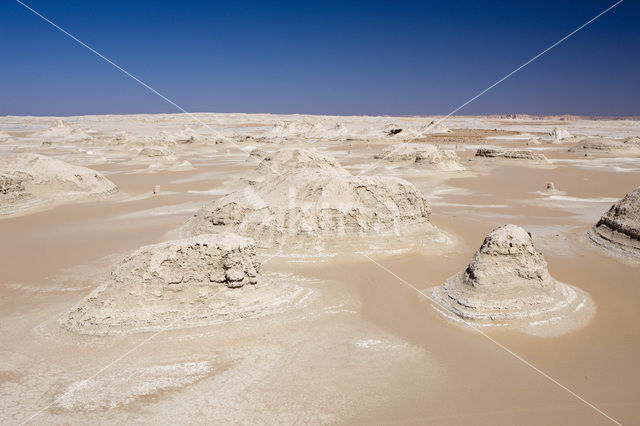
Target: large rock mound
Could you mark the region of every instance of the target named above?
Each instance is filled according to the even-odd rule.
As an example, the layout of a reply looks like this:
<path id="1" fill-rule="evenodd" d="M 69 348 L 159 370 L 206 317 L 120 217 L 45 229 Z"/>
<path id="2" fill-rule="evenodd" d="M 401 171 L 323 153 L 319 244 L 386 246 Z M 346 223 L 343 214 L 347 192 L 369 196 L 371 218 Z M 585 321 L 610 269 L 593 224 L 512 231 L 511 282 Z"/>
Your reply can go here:
<path id="1" fill-rule="evenodd" d="M 35 154 L 17 154 L 4 157 L 0 163 L 0 214 L 14 214 L 29 208 L 55 201 L 69 201 L 89 197 L 108 195 L 117 192 L 117 187 L 100 173 L 84 167 L 72 165 L 46 156 Z"/>
<path id="2" fill-rule="evenodd" d="M 640 186 L 631 191 L 626 196 L 616 203 L 605 213 L 588 234 L 592 241 L 610 252 L 628 256 L 640 260 Z"/>
<path id="3" fill-rule="evenodd" d="M 256 257 L 253 240 L 229 233 L 204 235 L 142 247 L 126 258 L 115 267 L 106 283 L 100 286 L 67 314 L 60 322 L 66 328 L 84 334 L 114 334 L 147 331 L 168 328 L 179 328 L 211 324 L 272 313 L 289 305 L 299 296 L 302 289 L 278 284 L 259 283 L 258 277 L 260 265 Z"/>
<path id="4" fill-rule="evenodd" d="M 451 277 L 441 286 L 434 289 L 432 293 L 435 300 L 448 311 L 468 321 L 492 323 L 526 321 L 531 325 L 568 320 L 591 303 L 589 296 L 575 287 L 556 281 L 548 272 L 546 262 L 541 252 L 534 247 L 531 235 L 516 225 L 507 225 L 490 232 L 466 269 Z"/>
<path id="5" fill-rule="evenodd" d="M 478 157 L 498 159 L 517 160 L 522 160 L 546 163 L 550 163 L 547 157 L 540 153 L 529 150 L 513 150 L 501 149 L 483 148 L 479 148 L 476 152 L 475 156 Z"/>
<path id="6" fill-rule="evenodd" d="M 436 229 L 429 223 L 430 207 L 424 195 L 410 183 L 401 179 L 392 177 L 353 176 L 340 171 L 303 168 L 279 175 L 241 191 L 235 192 L 206 205 L 183 226 L 183 231 L 189 235 L 225 231 L 230 231 L 255 238 L 261 246 L 267 247 L 281 244 L 314 242 L 327 237 L 380 235 L 402 235 L 411 227 L 416 232 Z"/>
<path id="7" fill-rule="evenodd" d="M 381 152 L 374 155 L 374 159 L 382 159 L 389 162 L 410 165 L 420 166 L 428 169 L 440 171 L 453 171 L 464 170 L 464 167 L 460 164 L 460 160 L 454 150 L 442 150 L 433 145 L 421 143 L 404 143 L 398 145 L 387 147 Z"/>
<path id="8" fill-rule="evenodd" d="M 623 140 L 599 137 L 593 137 L 584 139 L 574 146 L 569 149 L 569 152 L 581 152 L 607 154 L 640 154 L 640 138 L 636 137 L 630 137 Z"/>
<path id="9" fill-rule="evenodd" d="M 295 169 L 308 168 L 328 170 L 332 170 L 343 173 L 348 174 L 336 159 L 329 155 L 320 152 L 314 148 L 307 149 L 295 148 L 286 148 L 273 153 L 270 153 L 260 150 L 254 154 L 253 150 L 250 155 L 259 160 L 258 171 L 262 173 L 284 173 Z"/>

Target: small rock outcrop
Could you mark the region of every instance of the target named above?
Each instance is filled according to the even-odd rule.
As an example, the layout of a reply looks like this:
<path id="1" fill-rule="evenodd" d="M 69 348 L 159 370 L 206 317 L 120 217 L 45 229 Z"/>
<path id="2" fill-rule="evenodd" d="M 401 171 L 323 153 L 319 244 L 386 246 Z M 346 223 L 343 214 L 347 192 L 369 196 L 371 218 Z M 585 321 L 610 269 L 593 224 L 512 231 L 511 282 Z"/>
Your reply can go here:
<path id="1" fill-rule="evenodd" d="M 387 147 L 381 152 L 374 155 L 374 158 L 401 165 L 411 165 L 420 166 L 428 169 L 440 171 L 453 171 L 464 170 L 464 167 L 460 164 L 460 160 L 454 150 L 442 150 L 433 145 L 422 143 L 404 143 L 398 145 Z"/>
<path id="2" fill-rule="evenodd" d="M 555 127 L 549 134 L 551 143 L 555 143 L 558 144 L 563 143 L 563 139 L 568 139 L 574 137 L 566 130 L 561 128 Z"/>
<path id="3" fill-rule="evenodd" d="M 229 233 L 204 235 L 142 247 L 119 263 L 113 270 L 108 280 L 89 295 L 60 320 L 60 324 L 70 330 L 84 334 L 114 334 L 147 331 L 168 328 L 180 328 L 211 324 L 271 313 L 283 307 L 299 296 L 299 289 L 260 283 L 259 273 L 260 265 L 256 257 L 253 240 Z"/>
<path id="4" fill-rule="evenodd" d="M 7 214 L 15 214 L 27 209 L 51 202 L 72 201 L 80 198 L 111 195 L 117 191 L 117 187 L 100 173 L 84 167 L 72 165 L 59 160 L 42 155 L 34 154 L 13 154 L 2 158 L 0 162 L 0 215 Z"/>
<path id="5" fill-rule="evenodd" d="M 640 186 L 630 192 L 608 210 L 588 233 L 591 240 L 599 246 L 611 253 L 620 255 L 640 261 Z"/>
<path id="6" fill-rule="evenodd" d="M 25 185 L 26 179 L 24 175 L 12 175 L 8 174 L 0 173 L 0 195 L 9 196 L 15 195 L 19 196 L 25 192 Z"/>
<path id="7" fill-rule="evenodd" d="M 476 152 L 475 156 L 478 157 L 513 160 L 523 160 L 540 162 L 545 163 L 549 163 L 547 157 L 540 153 L 529 150 L 509 150 L 486 148 L 479 148 Z"/>
<path id="8" fill-rule="evenodd" d="M 441 286 L 432 290 L 432 297 L 446 310 L 467 321 L 491 323 L 526 321 L 530 327 L 541 324 L 571 321 L 578 313 L 592 304 L 589 295 L 573 286 L 556 281 L 548 272 L 546 262 L 541 252 L 535 248 L 530 234 L 520 227 L 513 225 L 507 225 L 496 229 L 489 233 L 466 269 L 451 277 Z"/>
<path id="9" fill-rule="evenodd" d="M 450 133 L 453 131 L 441 122 L 431 121 L 430 123 L 422 127 L 419 131 L 422 134 L 437 134 Z"/>
<path id="10" fill-rule="evenodd" d="M 565 195 L 566 193 L 567 192 L 557 189 L 554 183 L 553 182 L 549 182 L 546 184 L 546 188 L 540 192 L 545 195 Z"/>

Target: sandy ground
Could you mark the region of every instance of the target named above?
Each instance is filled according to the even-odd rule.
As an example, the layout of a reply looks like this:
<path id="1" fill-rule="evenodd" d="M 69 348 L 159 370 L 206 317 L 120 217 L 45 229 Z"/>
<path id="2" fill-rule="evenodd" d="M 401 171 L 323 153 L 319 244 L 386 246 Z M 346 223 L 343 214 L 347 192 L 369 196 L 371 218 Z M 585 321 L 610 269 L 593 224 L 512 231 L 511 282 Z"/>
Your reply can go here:
<path id="1" fill-rule="evenodd" d="M 284 313 L 213 326 L 116 337 L 81 336 L 61 329 L 55 321 L 96 286 L 96 278 L 108 273 L 112 264 L 140 246 L 168 240 L 201 205 L 230 191 L 235 181 L 256 168 L 234 144 L 200 145 L 177 150 L 176 156 L 193 164 L 191 171 L 152 171 L 106 143 L 55 141 L 45 147 L 36 132 L 51 126 L 53 118 L 0 117 L 0 130 L 13 138 L 0 143 L 0 156 L 21 147 L 98 170 L 119 186 L 120 195 L 100 201 L 66 204 L 20 216 L 0 218 L 0 422 L 13 425 L 28 420 L 33 424 L 318 423 L 357 424 L 607 424 L 611 421 L 476 332 L 443 318 L 425 298 L 358 253 L 317 261 L 263 254 L 265 272 L 311 290 L 307 303 Z M 531 231 L 555 278 L 590 293 L 598 312 L 586 327 L 557 338 L 534 337 L 511 329 L 487 328 L 484 332 L 623 424 L 640 424 L 640 266 L 610 256 L 591 244 L 585 233 L 615 201 L 640 184 L 640 158 L 590 157 L 566 152 L 572 144 L 526 146 L 526 141 L 560 126 L 577 135 L 640 136 L 638 121 L 538 121 L 459 117 L 445 122 L 455 132 L 423 139 L 456 149 L 467 171 L 432 173 L 400 168 L 376 168 L 366 173 L 400 176 L 423 190 L 433 209 L 432 223 L 457 239 L 456 249 L 443 253 L 430 251 L 378 252 L 374 259 L 420 290 L 439 285 L 466 265 L 488 231 L 509 222 Z M 199 119 L 227 135 L 266 133 L 277 120 L 319 120 L 331 124 L 342 121 L 353 127 L 429 122 L 423 118 L 333 117 L 202 114 Z M 135 130 L 147 136 L 162 130 L 175 131 L 194 122 L 184 115 L 75 117 L 64 119 L 73 127 L 93 130 L 106 138 L 120 130 Z M 300 146 L 310 144 L 334 156 L 354 174 L 374 163 L 373 155 L 395 140 L 308 140 L 301 137 L 281 143 Z M 478 145 L 540 150 L 551 160 L 551 165 L 470 161 Z M 566 195 L 545 195 L 546 182 L 551 182 Z M 158 196 L 151 193 L 156 184 L 162 188 Z"/>

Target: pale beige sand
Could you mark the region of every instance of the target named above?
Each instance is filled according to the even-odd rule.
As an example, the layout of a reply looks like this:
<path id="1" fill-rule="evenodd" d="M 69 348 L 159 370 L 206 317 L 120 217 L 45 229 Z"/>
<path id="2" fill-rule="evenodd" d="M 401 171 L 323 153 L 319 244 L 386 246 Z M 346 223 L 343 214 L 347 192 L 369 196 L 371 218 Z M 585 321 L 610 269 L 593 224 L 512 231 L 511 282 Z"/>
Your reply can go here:
<path id="1" fill-rule="evenodd" d="M 175 230 L 203 204 L 232 191 L 236 180 L 254 171 L 256 164 L 232 145 L 199 143 L 180 145 L 172 155 L 192 163 L 194 170 L 150 172 L 129 159 L 137 156 L 101 140 L 87 148 L 82 141 L 42 147 L 35 133 L 52 125 L 53 119 L 2 118 L 0 129 L 12 138 L 0 144 L 0 156 L 19 146 L 47 151 L 74 164 L 90 165 L 119 186 L 122 198 L 63 205 L 50 210 L 0 220 L 0 422 L 14 425 L 53 403 L 33 420 L 34 424 L 299 423 L 381 424 L 607 424 L 605 418 L 483 337 L 442 317 L 424 298 L 356 252 L 320 262 L 282 257 L 265 260 L 262 272 L 311 291 L 305 306 L 265 317 L 161 333 L 84 385 L 89 377 L 148 338 L 149 334 L 98 337 L 78 335 L 58 327 L 58 318 L 94 289 L 93 278 L 105 275 L 118 260 L 139 247 L 176 238 Z M 420 289 L 434 287 L 465 267 L 485 235 L 498 226 L 512 222 L 532 232 L 554 278 L 572 284 L 590 295 L 598 309 L 594 319 L 580 330 L 552 338 L 534 337 L 514 330 L 492 329 L 484 331 L 624 424 L 637 424 L 640 410 L 640 310 L 639 267 L 616 260 L 591 244 L 585 234 L 612 203 L 638 185 L 639 160 L 626 158 L 586 158 L 581 154 L 567 152 L 570 144 L 539 146 L 555 168 L 535 168 L 521 164 L 468 162 L 480 145 L 524 149 L 529 138 L 483 139 L 490 134 L 506 138 L 523 133 L 545 135 L 561 124 L 572 134 L 629 137 L 639 129 L 624 122 L 506 120 L 474 117 L 452 119 L 445 124 L 455 130 L 440 138 L 455 150 L 457 129 L 486 129 L 465 132 L 457 152 L 467 170 L 452 174 L 394 168 L 379 170 L 380 174 L 402 177 L 424 192 L 432 208 L 431 223 L 459 240 L 455 250 L 444 254 L 422 250 L 372 254 L 377 261 Z M 332 155 L 354 175 L 393 140 L 347 141 L 329 139 L 314 142 L 315 147 Z M 276 121 L 300 119 L 291 117 L 202 114 L 203 119 L 226 135 L 268 133 Z M 188 122 L 184 116 L 129 116 L 126 129 L 152 135 L 160 129 L 178 133 Z M 349 128 L 381 128 L 388 123 L 374 118 L 319 117 L 327 130 L 342 122 Z M 110 132 L 108 118 L 97 117 L 64 119 L 72 128 Z M 419 129 L 430 119 L 393 119 Z M 566 195 L 542 194 L 547 182 L 551 182 Z M 108 160 L 98 165 L 92 160 L 102 154 Z M 162 187 L 158 196 L 150 195 L 155 185 Z M 129 385 L 123 376 L 137 379 Z"/>

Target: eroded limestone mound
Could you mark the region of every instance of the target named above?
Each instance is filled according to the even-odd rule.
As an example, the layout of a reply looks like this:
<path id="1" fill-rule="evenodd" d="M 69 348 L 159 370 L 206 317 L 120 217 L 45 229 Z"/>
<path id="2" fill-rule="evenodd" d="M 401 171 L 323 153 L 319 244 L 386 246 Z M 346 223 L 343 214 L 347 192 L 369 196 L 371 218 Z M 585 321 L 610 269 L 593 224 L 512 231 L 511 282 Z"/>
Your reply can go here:
<path id="1" fill-rule="evenodd" d="M 604 249 L 614 254 L 618 254 L 638 260 L 640 260 L 640 186 L 631 191 L 626 196 L 616 203 L 608 210 L 588 233 L 591 240 Z"/>
<path id="2" fill-rule="evenodd" d="M 550 142 L 555 144 L 559 144 L 563 143 L 563 140 L 568 139 L 574 137 L 566 130 L 561 128 L 555 127 L 549 134 L 550 138 Z"/>
<path id="3" fill-rule="evenodd" d="M 70 330 L 84 334 L 115 334 L 207 325 L 249 317 L 256 317 L 276 312 L 294 303 L 303 290 L 283 283 L 260 282 L 259 273 L 260 266 L 255 253 L 255 243 L 251 239 L 228 233 L 204 235 L 142 247 L 119 263 L 113 270 L 108 280 L 89 295 L 60 320 L 60 324 Z"/>
<path id="4" fill-rule="evenodd" d="M 434 288 L 431 295 L 446 310 L 467 321 L 482 322 L 490 324 L 524 322 L 530 327 L 545 324 L 571 328 L 586 321 L 591 314 L 592 302 L 588 294 L 573 286 L 556 281 L 548 272 L 546 262 L 541 252 L 534 247 L 532 236 L 523 229 L 515 225 L 505 225 L 489 233 L 466 269 L 451 277 L 442 286 Z"/>
<path id="5" fill-rule="evenodd" d="M 433 145 L 421 143 L 405 143 L 385 148 L 382 152 L 374 155 L 374 159 L 381 159 L 393 163 L 397 163 L 401 165 L 413 165 L 439 171 L 453 171 L 464 170 L 464 167 L 460 164 L 460 160 L 454 150 L 442 150 Z"/>
<path id="6" fill-rule="evenodd" d="M 420 133 L 425 134 L 437 134 L 450 133 L 453 131 L 441 122 L 432 121 L 420 129 Z"/>
<path id="7" fill-rule="evenodd" d="M 117 192 L 117 187 L 100 173 L 84 167 L 72 165 L 56 159 L 37 154 L 13 154 L 2 158 L 0 162 L 0 214 L 14 214 L 44 204 L 53 202 L 68 201 L 89 197 L 104 196 Z"/>
<path id="8" fill-rule="evenodd" d="M 261 247 L 290 244 L 303 244 L 333 237 L 379 235 L 402 235 L 410 230 L 417 233 L 438 232 L 429 222 L 431 209 L 424 195 L 411 183 L 395 177 L 363 176 L 354 176 L 333 170 L 303 168 L 293 170 L 282 175 L 277 175 L 242 191 L 232 193 L 206 205 L 182 226 L 182 232 L 188 235 L 226 231 L 234 232 L 254 238 Z"/>
<path id="9" fill-rule="evenodd" d="M 549 163 L 549 159 L 541 153 L 529 150 L 513 150 L 501 149 L 483 148 L 479 148 L 476 152 L 475 156 L 477 157 L 498 159 L 517 160 L 524 160 L 545 163 Z"/>
<path id="10" fill-rule="evenodd" d="M 585 138 L 574 146 L 569 149 L 569 152 L 579 152 L 609 154 L 640 154 L 640 138 L 636 137 L 631 137 L 621 140 L 601 137 Z"/>
<path id="11" fill-rule="evenodd" d="M 76 129 L 72 127 L 63 120 L 56 120 L 54 124 L 48 128 L 37 133 L 46 138 L 58 138 L 68 140 L 72 140 L 76 141 L 91 138 L 91 136 L 87 133 L 82 130 Z"/>
<path id="12" fill-rule="evenodd" d="M 262 173 L 283 173 L 291 170 L 305 168 L 332 170 L 343 173 L 348 174 L 336 159 L 329 155 L 322 153 L 314 148 L 305 149 L 299 148 L 285 148 L 272 153 L 266 152 L 260 149 L 251 151 L 250 155 L 259 160 L 258 171 Z"/>

